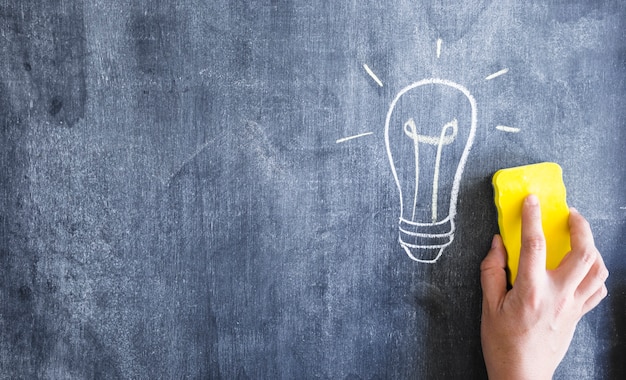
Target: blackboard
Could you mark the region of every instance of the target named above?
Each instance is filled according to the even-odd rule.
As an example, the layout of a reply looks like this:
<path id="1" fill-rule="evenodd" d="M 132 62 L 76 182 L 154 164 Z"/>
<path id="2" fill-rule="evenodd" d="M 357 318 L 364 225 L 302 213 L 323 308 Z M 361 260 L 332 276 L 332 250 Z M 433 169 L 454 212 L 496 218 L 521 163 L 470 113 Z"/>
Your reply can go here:
<path id="1" fill-rule="evenodd" d="M 552 160 L 562 165 L 570 203 L 589 219 L 609 271 L 608 298 L 580 322 L 572 346 L 554 378 L 619 379 L 626 377 L 626 192 L 626 4 L 621 0 L 404 2 L 260 1 L 32 1 L 10 0 L 0 3 L 0 208 L 0 378 L 10 378 L 410 379 L 486 378 L 479 338 L 480 304 L 479 267 L 497 227 L 490 177 L 499 168 Z M 427 195 L 416 197 L 416 182 Z"/>

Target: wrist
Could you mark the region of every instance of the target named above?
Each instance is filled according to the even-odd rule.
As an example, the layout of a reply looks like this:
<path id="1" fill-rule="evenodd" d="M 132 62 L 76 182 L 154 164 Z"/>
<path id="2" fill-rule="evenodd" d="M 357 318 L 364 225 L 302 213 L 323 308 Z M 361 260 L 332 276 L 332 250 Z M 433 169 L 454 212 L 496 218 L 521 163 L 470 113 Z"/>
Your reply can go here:
<path id="1" fill-rule="evenodd" d="M 529 365 L 525 365 L 518 362 L 514 363 L 506 361 L 502 361 L 498 363 L 487 363 L 488 380 L 551 380 L 553 376 L 553 372 L 544 368 L 537 368 L 538 363 L 529 363 Z"/>

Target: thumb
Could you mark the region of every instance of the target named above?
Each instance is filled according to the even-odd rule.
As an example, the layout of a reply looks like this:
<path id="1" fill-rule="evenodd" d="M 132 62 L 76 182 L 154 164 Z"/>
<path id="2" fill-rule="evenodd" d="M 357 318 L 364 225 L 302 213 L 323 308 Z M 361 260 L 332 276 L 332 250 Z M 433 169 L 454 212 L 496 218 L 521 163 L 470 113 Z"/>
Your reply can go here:
<path id="1" fill-rule="evenodd" d="M 500 235 L 494 235 L 491 248 L 485 258 L 482 262 L 480 267 L 481 273 L 481 283 L 483 294 L 483 305 L 497 305 L 504 297 L 507 291 L 506 264 L 506 251 Z"/>

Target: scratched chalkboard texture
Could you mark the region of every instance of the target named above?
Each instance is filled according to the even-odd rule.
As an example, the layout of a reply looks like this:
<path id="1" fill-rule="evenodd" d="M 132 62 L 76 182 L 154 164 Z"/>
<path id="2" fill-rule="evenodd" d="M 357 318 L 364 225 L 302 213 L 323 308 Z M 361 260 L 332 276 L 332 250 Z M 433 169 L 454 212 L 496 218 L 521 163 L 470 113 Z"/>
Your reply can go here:
<path id="1" fill-rule="evenodd" d="M 610 272 L 609 297 L 581 322 L 556 379 L 626 379 L 626 2 L 620 0 L 522 1 L 335 1 L 237 0 L 223 1 L 3 0 L 0 6 L 0 379 L 427 379 L 486 378 L 479 338 L 480 302 L 479 267 L 497 227 L 490 177 L 499 168 L 552 160 L 562 165 L 570 203 L 588 217 Z"/>

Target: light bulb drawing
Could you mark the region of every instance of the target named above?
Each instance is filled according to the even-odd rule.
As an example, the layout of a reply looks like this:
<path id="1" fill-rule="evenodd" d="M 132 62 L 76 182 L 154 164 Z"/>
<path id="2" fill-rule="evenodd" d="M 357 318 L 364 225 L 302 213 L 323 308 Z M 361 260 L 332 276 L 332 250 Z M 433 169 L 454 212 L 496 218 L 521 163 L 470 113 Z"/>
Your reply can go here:
<path id="1" fill-rule="evenodd" d="M 467 87 L 446 79 L 430 78 L 415 82 L 405 87 L 396 94 L 388 109 L 384 129 L 384 142 L 387 156 L 399 195 L 398 240 L 400 246 L 412 260 L 424 263 L 435 263 L 454 239 L 456 228 L 455 222 L 457 202 L 462 177 L 469 154 L 473 144 L 477 126 L 477 103 Z M 343 143 L 376 134 L 368 131 L 337 139 L 335 143 Z M 383 82 L 370 66 L 362 64 L 364 71 L 380 87 L 384 86 Z M 495 130 L 508 133 L 520 133 L 520 128 L 497 124 Z M 484 81 L 491 81 L 508 73 L 507 67 L 484 77 Z M 437 38 L 435 53 L 438 60 L 442 54 L 443 40 Z"/>
<path id="2" fill-rule="evenodd" d="M 462 175 L 474 138 L 477 125 L 477 112 L 476 101 L 466 88 L 456 83 L 446 80 L 434 78 L 416 82 L 402 89 L 392 102 L 386 117 L 384 133 L 386 149 L 393 176 L 397 186 L 400 201 L 399 232 L 399 243 L 410 258 L 418 262 L 433 263 L 440 258 L 445 248 L 454 240 L 456 205 Z M 433 112 L 433 103 L 436 108 L 440 101 L 446 102 L 444 112 Z M 441 176 L 443 165 L 444 173 L 454 172 L 452 179 Z M 445 115 L 450 106 L 460 115 Z M 461 99 L 468 105 L 458 104 Z M 423 181 L 431 186 L 421 185 Z M 445 212 L 440 212 L 442 205 Z"/>

